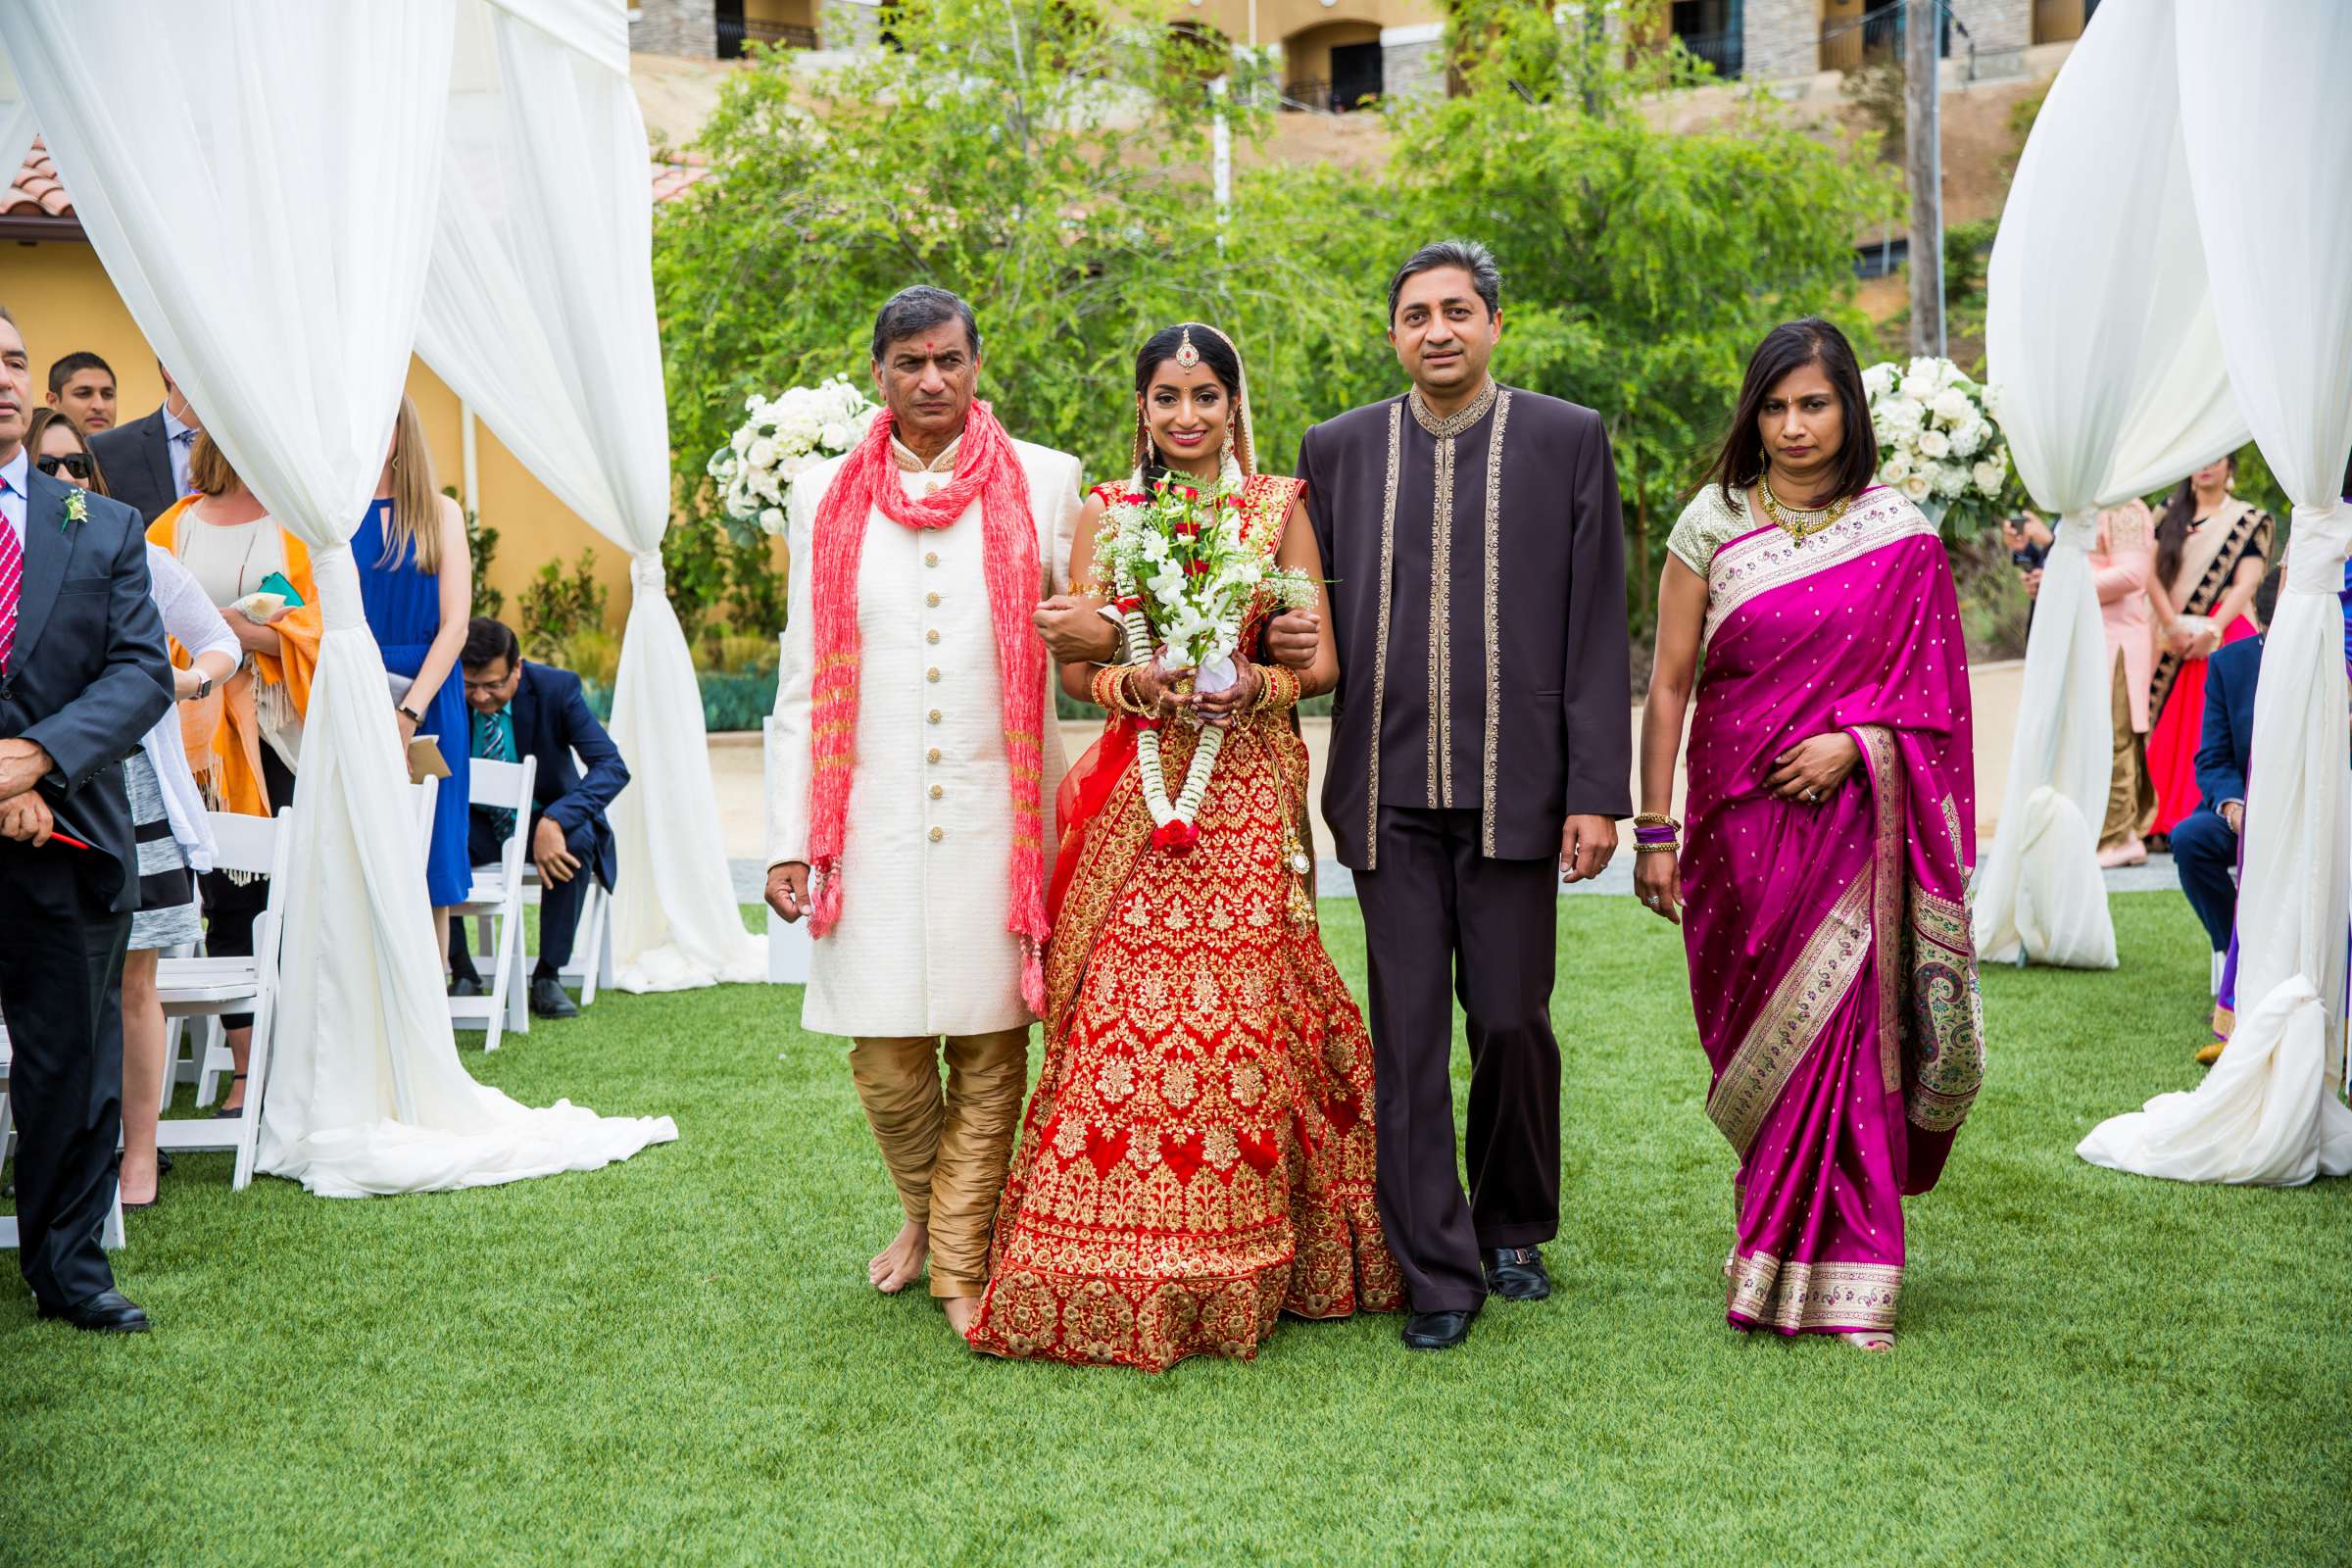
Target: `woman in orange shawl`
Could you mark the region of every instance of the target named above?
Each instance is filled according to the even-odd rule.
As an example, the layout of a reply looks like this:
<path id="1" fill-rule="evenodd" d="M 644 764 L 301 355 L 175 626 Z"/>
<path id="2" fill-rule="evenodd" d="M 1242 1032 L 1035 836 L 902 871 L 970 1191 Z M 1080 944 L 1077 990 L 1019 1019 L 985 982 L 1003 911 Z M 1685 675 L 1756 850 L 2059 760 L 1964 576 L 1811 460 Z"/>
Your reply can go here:
<path id="1" fill-rule="evenodd" d="M 166 511 L 149 528 L 148 541 L 173 554 L 205 589 L 244 649 L 244 658 L 228 681 L 204 699 L 181 704 L 182 733 L 190 767 L 210 808 L 265 817 L 291 804 L 302 726 L 321 634 L 320 612 L 307 550 L 298 538 L 276 527 L 209 437 L 197 434 L 188 473 L 196 492 Z M 215 870 L 202 878 L 208 951 L 216 956 L 250 956 L 254 921 L 267 901 L 264 882 Z M 251 1015 L 233 1014 L 223 1018 L 237 1070 L 220 1114 L 242 1110 Z M 295 590 L 281 607 L 253 599 L 277 574 Z M 188 652 L 175 643 L 170 649 L 175 665 L 185 665 Z"/>

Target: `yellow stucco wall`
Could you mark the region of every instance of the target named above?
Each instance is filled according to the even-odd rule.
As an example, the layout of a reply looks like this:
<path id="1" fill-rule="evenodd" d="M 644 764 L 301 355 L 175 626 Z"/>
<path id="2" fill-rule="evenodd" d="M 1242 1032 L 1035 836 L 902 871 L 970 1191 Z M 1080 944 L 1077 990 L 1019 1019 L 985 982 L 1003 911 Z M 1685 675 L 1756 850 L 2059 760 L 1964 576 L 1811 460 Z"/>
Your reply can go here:
<path id="1" fill-rule="evenodd" d="M 97 352 L 117 371 L 122 418 L 138 418 L 160 405 L 163 390 L 152 352 L 88 246 L 78 242 L 0 243 L 0 301 L 14 314 L 31 353 L 36 397 L 45 396 L 47 365 L 67 353 L 85 350 Z M 478 495 L 470 503 L 501 536 L 488 580 L 505 593 L 508 617 L 514 620 L 520 593 L 544 562 L 573 562 L 584 548 L 596 554 L 596 575 L 609 586 L 608 616 L 616 629 L 625 615 L 630 592 L 625 555 L 562 505 L 477 419 Z M 408 383 L 428 432 L 440 484 L 463 487 L 461 404 L 456 395 L 420 361 L 412 360 Z"/>

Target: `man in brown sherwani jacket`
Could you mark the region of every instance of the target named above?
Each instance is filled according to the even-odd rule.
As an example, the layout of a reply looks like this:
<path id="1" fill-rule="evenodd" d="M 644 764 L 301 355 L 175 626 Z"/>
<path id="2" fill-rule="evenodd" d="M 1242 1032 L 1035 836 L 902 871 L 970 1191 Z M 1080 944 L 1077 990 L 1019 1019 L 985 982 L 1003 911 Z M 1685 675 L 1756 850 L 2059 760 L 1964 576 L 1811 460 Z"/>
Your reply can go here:
<path id="1" fill-rule="evenodd" d="M 1484 246 L 1446 242 L 1417 252 L 1391 283 L 1390 338 L 1414 384 L 1409 393 L 1338 416 L 1305 433 L 1298 467 L 1323 562 L 1342 666 L 1322 806 L 1342 863 L 1351 868 L 1366 931 L 1377 1084 L 1378 1194 L 1385 1229 L 1408 1287 L 1407 1347 L 1439 1349 L 1460 1343 L 1490 1291 L 1523 1300 L 1549 1294 L 1539 1245 L 1557 1234 L 1561 1060 L 1550 1023 L 1559 876 L 1572 882 L 1597 875 L 1616 848 L 1616 819 L 1630 814 L 1629 646 L 1619 496 L 1605 428 L 1592 410 L 1493 382 L 1486 369 L 1499 331 L 1499 274 Z M 1450 1076 L 1453 1000 L 1465 1008 L 1471 1062 L 1467 1199 L 1457 1176 Z M 1294 613 L 1269 630 L 1272 657 L 1292 662 L 1313 652 L 1314 618 Z"/>

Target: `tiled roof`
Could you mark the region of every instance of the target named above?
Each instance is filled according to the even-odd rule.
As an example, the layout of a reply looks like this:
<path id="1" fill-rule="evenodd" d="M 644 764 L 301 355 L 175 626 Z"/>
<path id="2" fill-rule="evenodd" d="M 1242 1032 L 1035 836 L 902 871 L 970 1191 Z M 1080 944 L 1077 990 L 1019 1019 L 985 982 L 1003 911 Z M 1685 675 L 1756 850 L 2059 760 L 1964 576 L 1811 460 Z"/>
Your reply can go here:
<path id="1" fill-rule="evenodd" d="M 74 210 L 43 142 L 36 138 L 23 165 L 16 172 L 0 204 L 0 217 L 74 217 Z"/>
<path id="2" fill-rule="evenodd" d="M 0 218 L 72 218 L 75 216 L 70 197 L 58 177 L 55 166 L 43 142 L 36 139 L 24 163 L 11 181 L 0 204 Z M 652 198 L 658 204 L 677 196 L 708 175 L 710 171 L 697 160 L 684 159 L 670 163 L 656 162 L 651 165 Z"/>

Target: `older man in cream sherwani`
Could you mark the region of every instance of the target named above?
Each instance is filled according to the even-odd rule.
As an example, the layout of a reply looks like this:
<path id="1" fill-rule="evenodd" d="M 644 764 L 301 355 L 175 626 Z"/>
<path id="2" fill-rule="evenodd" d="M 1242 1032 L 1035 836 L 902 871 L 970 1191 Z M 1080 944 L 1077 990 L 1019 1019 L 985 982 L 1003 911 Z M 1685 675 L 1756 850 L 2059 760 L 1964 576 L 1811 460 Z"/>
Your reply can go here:
<path id="1" fill-rule="evenodd" d="M 802 1021 L 808 1030 L 850 1037 L 853 1078 L 903 1202 L 906 1226 L 868 1268 L 878 1290 L 899 1292 L 930 1266 L 930 1287 L 960 1333 L 986 1285 L 991 1230 L 1017 1125 L 1044 924 L 1042 896 L 1054 849 L 1054 798 L 1066 764 L 1054 716 L 1047 632 L 1056 652 L 1109 654 L 1111 628 L 1052 596 L 1064 589 L 1080 504 L 1075 458 L 1006 437 L 975 395 L 979 334 L 967 305 L 943 289 L 910 288 L 884 306 L 873 336 L 874 372 L 887 409 L 858 450 L 805 472 L 791 487 L 789 618 L 779 681 L 767 902 L 787 922 L 809 916 L 815 936 Z"/>

